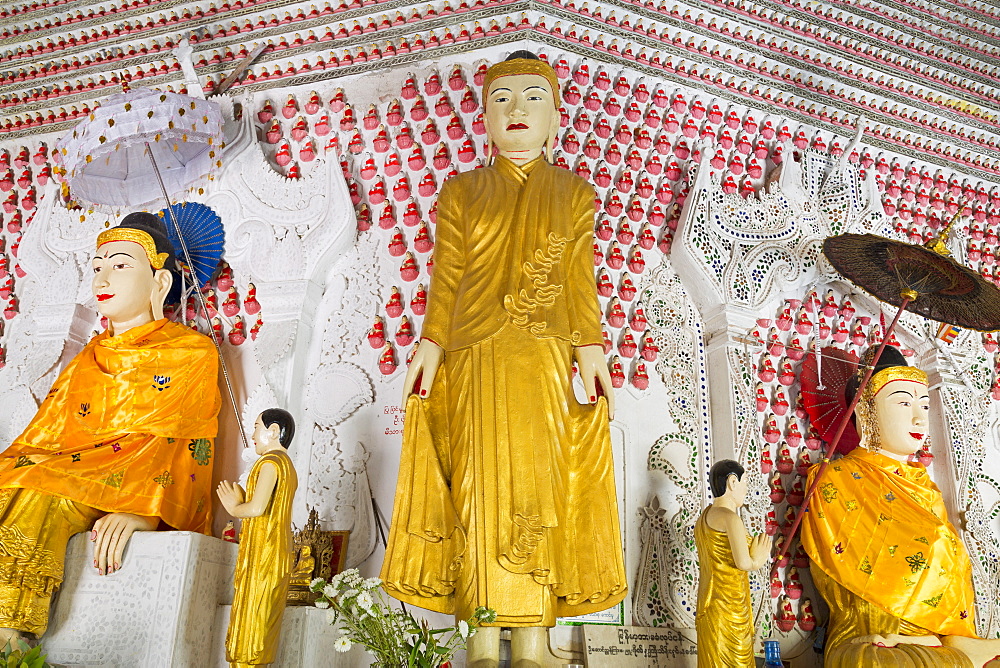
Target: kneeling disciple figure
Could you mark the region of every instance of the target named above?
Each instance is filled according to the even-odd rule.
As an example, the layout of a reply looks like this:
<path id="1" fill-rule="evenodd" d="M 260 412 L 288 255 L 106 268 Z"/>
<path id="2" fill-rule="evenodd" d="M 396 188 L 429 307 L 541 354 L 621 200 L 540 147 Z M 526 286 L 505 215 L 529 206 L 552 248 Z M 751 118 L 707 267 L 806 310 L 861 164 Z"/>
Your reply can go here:
<path id="1" fill-rule="evenodd" d="M 100 312 L 108 319 L 108 330 L 91 340 L 59 376 L 26 429 L 0 457 L 0 628 L 0 646 L 9 638 L 26 633 L 41 635 L 47 627 L 51 595 L 62 582 L 67 541 L 73 534 L 92 529 L 95 567 L 103 575 L 120 569 L 124 549 L 133 531 L 162 528 L 210 532 L 213 447 L 220 403 L 217 381 L 217 353 L 209 338 L 163 318 L 163 303 L 173 282 L 174 256 L 161 220 L 151 213 L 134 213 L 98 236 L 91 286 Z"/>
<path id="2" fill-rule="evenodd" d="M 929 399 L 927 374 L 908 365 L 897 348 L 888 345 L 875 363 L 873 348 L 865 355 L 859 372 L 846 383 L 846 401 L 854 399 L 865 364 L 874 364 L 874 372 L 855 410 L 861 445 L 829 465 L 821 479 L 812 504 L 803 519 L 802 542 L 810 558 L 812 579 L 831 610 L 826 640 L 825 667 L 848 668 L 875 666 L 918 668 L 982 668 L 1000 654 L 1000 641 L 977 638 L 974 625 L 975 616 L 971 561 L 957 531 L 949 521 L 943 497 L 922 463 L 910 459 L 923 446 L 928 430 Z M 818 471 L 815 465 L 809 475 L 810 486 Z"/>

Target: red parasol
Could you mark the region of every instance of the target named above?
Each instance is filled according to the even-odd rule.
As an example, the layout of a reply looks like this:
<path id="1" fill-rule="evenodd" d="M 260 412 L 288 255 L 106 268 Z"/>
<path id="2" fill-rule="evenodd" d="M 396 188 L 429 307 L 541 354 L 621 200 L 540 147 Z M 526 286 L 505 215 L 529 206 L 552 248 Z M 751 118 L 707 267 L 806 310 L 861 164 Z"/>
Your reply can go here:
<path id="1" fill-rule="evenodd" d="M 817 354 L 811 350 L 803 362 L 800 379 L 803 404 L 812 424 L 826 443 L 831 443 L 839 424 L 847 413 L 848 405 L 843 391 L 848 381 L 857 370 L 859 359 L 855 353 L 832 347 L 825 347 L 820 351 L 821 361 L 821 371 Z M 846 454 L 858 446 L 860 440 L 856 429 L 846 428 L 836 449 L 838 454 Z"/>

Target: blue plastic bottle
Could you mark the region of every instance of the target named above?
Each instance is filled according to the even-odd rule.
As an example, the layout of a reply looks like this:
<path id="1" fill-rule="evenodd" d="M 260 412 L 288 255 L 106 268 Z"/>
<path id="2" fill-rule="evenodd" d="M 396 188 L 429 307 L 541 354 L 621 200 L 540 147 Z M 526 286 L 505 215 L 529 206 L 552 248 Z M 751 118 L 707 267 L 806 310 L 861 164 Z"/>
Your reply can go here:
<path id="1" fill-rule="evenodd" d="M 783 668 L 783 664 L 781 660 L 780 645 L 778 640 L 765 640 L 764 642 L 765 668 Z"/>

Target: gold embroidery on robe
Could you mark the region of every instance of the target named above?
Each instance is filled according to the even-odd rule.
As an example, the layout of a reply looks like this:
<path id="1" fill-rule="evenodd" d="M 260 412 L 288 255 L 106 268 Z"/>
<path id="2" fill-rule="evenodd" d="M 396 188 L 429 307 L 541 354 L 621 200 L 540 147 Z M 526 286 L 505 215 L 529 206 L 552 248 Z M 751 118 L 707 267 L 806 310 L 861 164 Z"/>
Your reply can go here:
<path id="1" fill-rule="evenodd" d="M 289 457 L 283 450 L 264 454 L 253 466 L 247 480 L 246 499 L 252 498 L 263 463 L 269 462 L 276 468 L 277 478 L 273 494 L 262 516 L 244 519 L 241 528 L 239 549 L 234 578 L 235 592 L 226 641 L 227 661 L 241 665 L 258 665 L 272 663 L 275 659 L 291 573 L 295 555 L 291 530 L 291 515 L 292 503 L 297 485 L 297 476 Z"/>
<path id="2" fill-rule="evenodd" d="M 88 530 L 103 513 L 78 503 L 33 490 L 23 489 L 2 489 L 0 493 L 0 626 L 40 635 L 46 630 L 52 593 L 62 584 L 67 543 L 73 534 Z"/>
<path id="3" fill-rule="evenodd" d="M 907 464 L 858 447 L 823 474 L 822 492 L 804 517 L 802 542 L 811 560 L 811 571 L 820 571 L 854 595 L 869 602 L 898 619 L 935 634 L 975 637 L 974 624 L 975 615 L 970 560 L 953 526 L 949 523 L 942 495 L 921 464 Z M 809 478 L 811 483 L 818 468 L 812 467 Z M 870 633 L 888 633 L 897 631 L 876 629 Z"/>
<path id="4" fill-rule="evenodd" d="M 576 175 L 538 160 L 520 168 L 501 156 L 494 166 L 468 172 L 446 182 L 439 199 L 434 272 L 422 334 L 447 350 L 428 399 L 409 396 L 392 524 L 382 574 L 385 590 L 401 601 L 466 618 L 480 605 L 494 608 L 500 626 L 552 626 L 556 616 L 572 616 L 610 608 L 625 598 L 626 590 L 606 401 L 601 398 L 596 406 L 578 404 L 572 390 L 573 345 L 601 344 L 600 314 L 593 271 L 593 188 Z"/>
<path id="5" fill-rule="evenodd" d="M 66 498 L 108 512 L 124 512 L 159 518 L 175 529 L 207 532 L 211 529 L 210 502 L 214 440 L 221 401 L 217 381 L 217 353 L 209 338 L 178 324 L 161 319 L 112 337 L 106 332 L 94 338 L 63 370 L 27 428 L 0 457 L 0 488 L 30 488 Z M 174 484 L 160 484 L 169 478 Z"/>

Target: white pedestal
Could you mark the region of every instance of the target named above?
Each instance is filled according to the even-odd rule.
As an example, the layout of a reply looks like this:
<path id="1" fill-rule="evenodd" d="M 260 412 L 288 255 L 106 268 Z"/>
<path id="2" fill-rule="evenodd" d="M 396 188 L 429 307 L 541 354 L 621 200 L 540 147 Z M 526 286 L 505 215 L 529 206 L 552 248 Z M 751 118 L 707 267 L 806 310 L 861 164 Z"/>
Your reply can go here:
<path id="1" fill-rule="evenodd" d="M 327 622 L 326 611 L 310 606 L 293 606 L 286 608 L 282 621 L 281 637 L 276 660 L 269 668 L 359 668 L 369 666 L 372 660 L 362 647 L 355 645 L 348 653 L 335 652 L 334 641 L 340 635 L 335 628 Z M 218 605 L 215 620 L 217 654 L 214 665 L 220 668 L 228 668 L 225 655 L 225 639 L 232 605 Z"/>
<path id="2" fill-rule="evenodd" d="M 232 602 L 232 580 L 238 546 L 209 536 L 187 532 L 138 532 L 131 537 L 120 572 L 101 577 L 93 566 L 92 544 L 86 534 L 77 535 L 70 542 L 67 554 L 64 584 L 58 593 L 48 630 L 41 640 L 50 662 L 68 667 L 149 668 L 168 668 L 212 665 L 215 655 L 215 637 L 214 626 L 218 605 Z"/>

